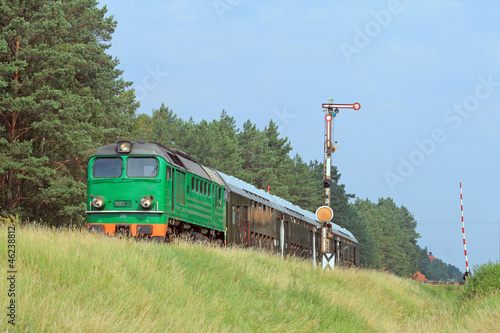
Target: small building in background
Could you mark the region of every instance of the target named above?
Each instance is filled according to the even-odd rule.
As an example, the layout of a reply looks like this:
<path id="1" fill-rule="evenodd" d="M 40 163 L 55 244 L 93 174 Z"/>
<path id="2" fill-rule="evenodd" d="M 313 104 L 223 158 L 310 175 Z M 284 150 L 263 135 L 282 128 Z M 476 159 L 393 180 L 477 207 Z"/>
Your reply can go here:
<path id="1" fill-rule="evenodd" d="M 429 280 L 424 276 L 426 275 L 424 275 L 418 271 L 413 275 L 413 279 L 416 281 L 423 282 L 429 282 Z"/>

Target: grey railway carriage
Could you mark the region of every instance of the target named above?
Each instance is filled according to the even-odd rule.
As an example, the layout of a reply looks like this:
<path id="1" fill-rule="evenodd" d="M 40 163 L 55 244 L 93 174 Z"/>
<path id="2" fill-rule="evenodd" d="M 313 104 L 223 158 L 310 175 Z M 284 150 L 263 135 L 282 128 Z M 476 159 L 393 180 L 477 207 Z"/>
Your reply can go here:
<path id="1" fill-rule="evenodd" d="M 312 258 L 315 250 L 316 257 L 319 261 L 320 237 L 321 225 L 316 219 L 315 215 L 296 206 L 287 201 L 268 193 L 238 179 L 218 172 L 226 185 L 227 201 L 227 238 L 230 243 L 245 245 L 305 258 Z M 359 246 L 357 240 L 349 231 L 332 223 L 330 245 L 329 252 L 335 254 L 336 262 L 342 265 L 358 265 Z"/>

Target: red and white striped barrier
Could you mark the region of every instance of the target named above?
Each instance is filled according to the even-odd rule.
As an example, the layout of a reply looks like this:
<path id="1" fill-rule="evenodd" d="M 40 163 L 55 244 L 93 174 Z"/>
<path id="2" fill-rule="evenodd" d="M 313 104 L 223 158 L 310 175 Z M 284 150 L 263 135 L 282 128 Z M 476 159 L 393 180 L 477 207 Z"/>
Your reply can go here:
<path id="1" fill-rule="evenodd" d="M 469 273 L 469 268 L 467 254 L 466 244 L 465 235 L 464 224 L 463 205 L 462 187 L 462 183 L 460 181 L 460 194 L 461 208 L 461 212 L 462 230 L 463 238 L 464 250 L 466 265 L 466 272 Z"/>

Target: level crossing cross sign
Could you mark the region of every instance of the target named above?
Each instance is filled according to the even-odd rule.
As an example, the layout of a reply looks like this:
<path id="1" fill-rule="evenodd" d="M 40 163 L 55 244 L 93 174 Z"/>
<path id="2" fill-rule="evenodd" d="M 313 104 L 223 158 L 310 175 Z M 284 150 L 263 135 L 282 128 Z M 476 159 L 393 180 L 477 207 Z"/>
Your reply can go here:
<path id="1" fill-rule="evenodd" d="M 322 260 L 322 269 L 332 270 L 332 272 L 334 268 L 335 256 L 333 253 L 323 253 Z"/>

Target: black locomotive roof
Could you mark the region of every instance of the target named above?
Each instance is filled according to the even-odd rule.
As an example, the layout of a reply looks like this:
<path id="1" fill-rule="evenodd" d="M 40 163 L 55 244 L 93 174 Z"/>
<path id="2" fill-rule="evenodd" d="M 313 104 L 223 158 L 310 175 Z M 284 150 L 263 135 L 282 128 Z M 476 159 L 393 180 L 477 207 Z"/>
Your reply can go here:
<path id="1" fill-rule="evenodd" d="M 196 160 L 187 154 L 177 149 L 170 149 L 158 143 L 148 143 L 141 141 L 126 141 L 131 143 L 131 149 L 129 153 L 119 153 L 117 149 L 120 142 L 126 142 L 124 140 L 120 140 L 116 143 L 107 145 L 100 148 L 94 153 L 94 156 L 107 155 L 149 155 L 158 156 L 164 159 L 169 163 L 179 168 L 180 169 L 200 177 L 211 181 L 221 186 L 225 186 L 225 184 L 220 177 L 209 168 L 203 166 L 196 162 Z"/>

